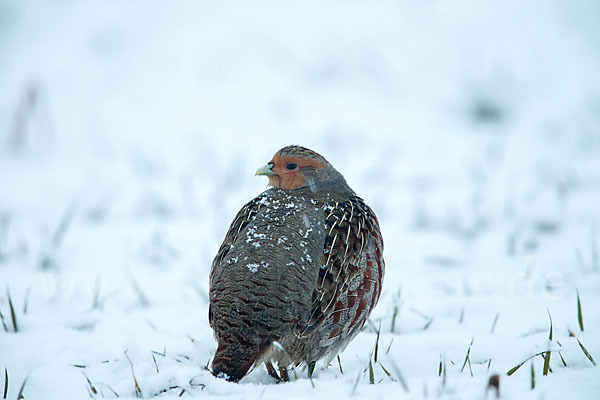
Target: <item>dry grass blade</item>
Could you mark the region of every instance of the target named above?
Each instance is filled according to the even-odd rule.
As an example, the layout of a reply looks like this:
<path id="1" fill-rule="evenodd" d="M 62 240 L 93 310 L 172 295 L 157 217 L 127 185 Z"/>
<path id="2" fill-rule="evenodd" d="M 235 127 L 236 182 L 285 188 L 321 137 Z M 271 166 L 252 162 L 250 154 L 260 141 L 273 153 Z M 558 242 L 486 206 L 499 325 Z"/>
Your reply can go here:
<path id="1" fill-rule="evenodd" d="M 587 350 L 583 344 L 581 343 L 579 339 L 577 339 L 579 345 L 583 352 L 593 365 L 595 366 L 597 365 L 595 361 L 591 355 Z"/>
<path id="2" fill-rule="evenodd" d="M 582 312 L 582 308 L 580 298 L 578 291 L 577 292 L 577 301 L 578 321 L 581 332 L 582 331 L 583 333 L 584 329 L 583 319 Z"/>
<path id="3" fill-rule="evenodd" d="M 438 370 L 438 377 L 442 375 L 443 364 L 442 361 L 442 356 L 440 353 L 440 358 Z"/>
<path id="4" fill-rule="evenodd" d="M 141 398 L 142 396 L 142 392 L 140 387 L 137 381 L 134 370 L 133 364 L 127 353 L 127 351 L 124 352 L 124 353 L 130 365 L 133 377 L 135 388 L 136 398 Z"/>
<path id="5" fill-rule="evenodd" d="M 339 367 L 340 372 L 343 376 L 343 370 L 341 360 L 339 355 L 337 355 L 337 359 Z"/>

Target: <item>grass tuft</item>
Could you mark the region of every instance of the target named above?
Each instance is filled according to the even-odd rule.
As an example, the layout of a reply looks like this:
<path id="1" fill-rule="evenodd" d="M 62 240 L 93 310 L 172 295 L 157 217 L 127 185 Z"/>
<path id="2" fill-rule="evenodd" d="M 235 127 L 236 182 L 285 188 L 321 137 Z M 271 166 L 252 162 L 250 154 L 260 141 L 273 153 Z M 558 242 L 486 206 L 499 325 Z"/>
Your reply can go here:
<path id="1" fill-rule="evenodd" d="M 593 365 L 595 366 L 597 365 L 595 361 L 591 355 L 578 338 L 577 341 L 578 342 L 581 349 L 586 356 Z"/>
<path id="2" fill-rule="evenodd" d="M 462 373 L 464 369 L 467 364 L 469 365 L 470 373 L 471 377 L 473 377 L 473 374 L 471 366 L 470 357 L 470 353 L 472 345 L 474 341 L 474 338 L 472 338 L 466 354 L 465 359 L 460 372 Z"/>

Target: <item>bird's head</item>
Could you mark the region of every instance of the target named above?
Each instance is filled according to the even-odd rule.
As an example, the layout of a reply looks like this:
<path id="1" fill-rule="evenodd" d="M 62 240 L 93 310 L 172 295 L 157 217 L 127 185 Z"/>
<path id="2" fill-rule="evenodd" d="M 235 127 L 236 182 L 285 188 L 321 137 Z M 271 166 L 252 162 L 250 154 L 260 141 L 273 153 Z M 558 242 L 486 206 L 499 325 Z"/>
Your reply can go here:
<path id="1" fill-rule="evenodd" d="M 351 191 L 343 177 L 325 158 L 312 150 L 299 146 L 293 145 L 284 147 L 277 152 L 268 164 L 260 168 L 256 171 L 256 175 L 266 175 L 269 180 L 269 184 L 276 189 L 293 190 L 304 188 L 308 188 L 314 192 L 322 190 L 333 191 Z"/>

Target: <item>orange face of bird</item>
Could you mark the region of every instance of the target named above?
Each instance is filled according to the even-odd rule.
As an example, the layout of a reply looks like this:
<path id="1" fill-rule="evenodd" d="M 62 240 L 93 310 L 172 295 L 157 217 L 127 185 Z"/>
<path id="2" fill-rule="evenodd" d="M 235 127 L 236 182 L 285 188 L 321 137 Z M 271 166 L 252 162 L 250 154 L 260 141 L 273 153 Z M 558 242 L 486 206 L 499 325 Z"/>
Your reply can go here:
<path id="1" fill-rule="evenodd" d="M 307 174 L 315 171 L 324 167 L 323 163 L 312 158 L 307 158 L 296 156 L 281 155 L 277 153 L 268 164 L 260 168 L 256 171 L 256 175 L 266 175 L 269 179 L 269 184 L 277 189 L 291 190 L 307 186 Z"/>

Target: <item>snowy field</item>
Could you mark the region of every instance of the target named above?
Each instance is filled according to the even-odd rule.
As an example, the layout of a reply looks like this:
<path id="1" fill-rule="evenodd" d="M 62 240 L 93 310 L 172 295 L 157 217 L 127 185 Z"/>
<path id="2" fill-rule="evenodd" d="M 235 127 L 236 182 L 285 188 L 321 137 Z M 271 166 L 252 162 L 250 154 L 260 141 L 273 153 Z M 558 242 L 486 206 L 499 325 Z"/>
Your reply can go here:
<path id="1" fill-rule="evenodd" d="M 499 374 L 501 399 L 596 399 L 600 397 L 600 321 L 600 4 L 597 0 L 463 1 L 198 2 L 194 1 L 0 1 L 0 313 L 0 394 L 15 400 L 21 388 L 26 399 L 191 397 L 229 399 L 433 398 L 462 399 L 496 398 L 494 390 L 485 391 L 491 375 Z M 333 364 L 317 366 L 312 382 L 300 368 L 290 383 L 276 384 L 261 366 L 237 384 L 214 378 L 205 368 L 217 347 L 207 320 L 208 269 L 230 222 L 243 204 L 266 188 L 266 179 L 252 176 L 279 148 L 298 143 L 322 153 L 379 215 L 385 243 L 386 272 L 382 297 L 363 332 L 348 347 Z M 506 373 L 533 355 L 513 375 Z"/>

